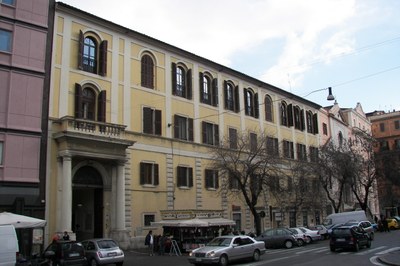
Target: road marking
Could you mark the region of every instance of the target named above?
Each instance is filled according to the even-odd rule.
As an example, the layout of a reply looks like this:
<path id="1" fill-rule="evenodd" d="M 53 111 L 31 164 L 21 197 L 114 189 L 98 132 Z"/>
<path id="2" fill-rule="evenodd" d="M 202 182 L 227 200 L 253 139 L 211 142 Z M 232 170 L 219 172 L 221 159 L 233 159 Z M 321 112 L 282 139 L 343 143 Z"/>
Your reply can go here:
<path id="1" fill-rule="evenodd" d="M 386 265 L 379 262 L 378 261 L 378 256 L 374 256 L 370 258 L 370 262 L 375 265 L 380 266 L 384 266 Z"/>
<path id="2" fill-rule="evenodd" d="M 296 252 L 296 254 L 301 254 L 308 253 L 316 251 L 317 252 L 325 251 L 328 249 L 325 247 L 321 247 L 317 248 L 309 249 L 302 251 Z"/>
<path id="3" fill-rule="evenodd" d="M 380 255 L 385 254 L 391 252 L 391 251 L 395 251 L 400 250 L 400 248 L 398 247 L 393 247 L 395 248 L 391 248 L 381 252 L 375 254 Z"/>
<path id="4" fill-rule="evenodd" d="M 358 253 L 355 255 L 363 255 L 374 252 L 374 251 L 379 250 L 387 247 L 385 246 L 381 246 L 373 249 L 369 249 Z"/>

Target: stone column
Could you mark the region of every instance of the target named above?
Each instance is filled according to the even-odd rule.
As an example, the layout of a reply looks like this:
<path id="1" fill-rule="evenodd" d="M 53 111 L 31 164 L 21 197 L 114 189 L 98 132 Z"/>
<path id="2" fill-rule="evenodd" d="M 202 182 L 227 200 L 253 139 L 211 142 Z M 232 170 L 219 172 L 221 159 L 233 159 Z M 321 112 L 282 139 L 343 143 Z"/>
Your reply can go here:
<path id="1" fill-rule="evenodd" d="M 71 166 L 72 166 L 71 162 L 72 160 L 70 156 L 63 156 L 62 175 L 62 182 L 61 205 L 61 210 L 59 210 L 61 213 L 60 229 L 64 231 L 65 230 L 71 233 L 72 213 L 72 178 L 71 174 L 72 171 Z"/>
<path id="2" fill-rule="evenodd" d="M 124 164 L 123 162 L 119 162 L 117 166 L 117 170 L 116 195 L 116 224 L 115 229 L 118 230 L 125 230 L 125 175 Z"/>

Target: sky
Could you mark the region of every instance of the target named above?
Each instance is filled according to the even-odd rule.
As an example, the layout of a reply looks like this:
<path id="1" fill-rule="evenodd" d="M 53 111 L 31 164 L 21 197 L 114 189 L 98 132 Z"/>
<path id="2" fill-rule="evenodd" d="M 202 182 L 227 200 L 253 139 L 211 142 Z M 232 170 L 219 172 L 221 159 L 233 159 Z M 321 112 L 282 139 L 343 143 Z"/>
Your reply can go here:
<path id="1" fill-rule="evenodd" d="M 382 110 L 387 112 L 400 109 L 400 9 L 400 0 L 160 0 L 114 0 L 112 7 L 109 0 L 61 0 L 65 3 L 115 23 L 185 50 L 248 75 L 292 93 L 323 106 L 333 105 L 333 101 L 327 101 L 328 87 L 332 87 L 332 93 L 341 108 L 354 108 L 360 102 L 365 113 Z"/>

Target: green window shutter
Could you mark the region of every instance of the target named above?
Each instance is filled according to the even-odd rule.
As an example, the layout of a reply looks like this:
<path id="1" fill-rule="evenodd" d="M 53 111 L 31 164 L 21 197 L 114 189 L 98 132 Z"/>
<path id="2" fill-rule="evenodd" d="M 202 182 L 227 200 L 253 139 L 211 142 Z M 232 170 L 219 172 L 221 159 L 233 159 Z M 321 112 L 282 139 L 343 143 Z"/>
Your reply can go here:
<path id="1" fill-rule="evenodd" d="M 171 65 L 171 69 L 172 77 L 171 75 L 172 85 L 171 83 L 172 89 L 172 94 L 175 95 L 176 95 L 177 81 L 177 76 L 176 78 L 177 72 L 177 67 L 175 63 L 172 63 Z"/>
<path id="2" fill-rule="evenodd" d="M 83 59 L 84 43 L 84 35 L 82 31 L 80 29 L 79 36 L 78 53 L 78 69 L 83 70 Z"/>
<path id="3" fill-rule="evenodd" d="M 99 75 L 104 76 L 106 76 L 107 72 L 107 56 L 108 42 L 109 41 L 105 40 L 101 42 L 99 48 Z"/>
<path id="4" fill-rule="evenodd" d="M 214 78 L 212 82 L 212 105 L 214 106 L 218 106 L 218 79 L 216 78 Z"/>
<path id="5" fill-rule="evenodd" d="M 80 84 L 76 83 L 75 86 L 75 118 L 82 118 L 82 88 Z"/>

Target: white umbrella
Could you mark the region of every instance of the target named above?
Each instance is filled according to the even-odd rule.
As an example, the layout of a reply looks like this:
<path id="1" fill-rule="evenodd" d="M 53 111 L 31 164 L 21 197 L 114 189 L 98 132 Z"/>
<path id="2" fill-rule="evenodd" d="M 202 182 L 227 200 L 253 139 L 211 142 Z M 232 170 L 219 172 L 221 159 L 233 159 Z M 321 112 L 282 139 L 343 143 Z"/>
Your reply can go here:
<path id="1" fill-rule="evenodd" d="M 27 216 L 6 212 L 2 212 L 1 214 L 0 212 L 0 225 L 7 225 L 9 224 L 14 225 L 15 228 L 38 228 L 43 227 L 46 225 L 46 221 L 44 220 L 39 219 Z"/>

